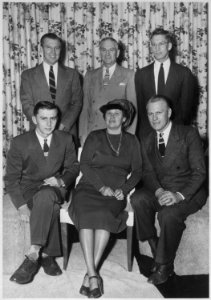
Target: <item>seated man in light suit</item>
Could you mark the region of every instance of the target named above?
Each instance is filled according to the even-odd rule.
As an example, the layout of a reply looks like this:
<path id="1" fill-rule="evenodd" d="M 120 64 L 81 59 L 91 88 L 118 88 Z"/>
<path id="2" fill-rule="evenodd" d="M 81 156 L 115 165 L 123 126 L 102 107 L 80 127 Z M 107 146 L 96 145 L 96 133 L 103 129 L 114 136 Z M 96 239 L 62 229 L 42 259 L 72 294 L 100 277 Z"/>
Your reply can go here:
<path id="1" fill-rule="evenodd" d="M 79 164 L 76 157 L 75 148 L 72 137 L 69 133 L 61 131 L 55 130 L 58 119 L 59 110 L 57 105 L 47 101 L 42 101 L 35 104 L 34 113 L 32 119 L 37 129 L 18 136 L 13 139 L 7 158 L 7 164 L 5 180 L 6 189 L 19 212 L 22 220 L 30 220 L 31 246 L 24 261 L 9 280 L 24 284 L 32 281 L 40 266 L 44 268 L 45 273 L 54 276 L 63 273 L 55 260 L 55 256 L 61 256 L 60 235 L 60 223 L 59 219 L 60 205 L 64 200 L 67 189 L 75 180 L 79 172 Z"/>
<path id="2" fill-rule="evenodd" d="M 135 218 L 138 240 L 144 241 L 148 241 L 154 258 L 154 262 L 148 282 L 158 285 L 166 281 L 173 274 L 174 268 L 174 261 L 176 254 L 185 227 L 185 221 L 188 216 L 198 211 L 205 204 L 207 197 L 203 184 L 205 180 L 206 176 L 204 157 L 202 142 L 196 129 L 190 126 L 178 125 L 170 120 L 172 113 L 171 104 L 168 98 L 157 94 L 148 100 L 146 108 L 150 124 L 154 131 L 142 141 L 142 148 L 144 167 L 143 184 L 143 188 L 135 191 L 131 203 L 135 211 Z M 160 227 L 160 235 L 158 239 L 155 224 L 155 213 L 158 212 L 158 220 Z"/>
<path id="3" fill-rule="evenodd" d="M 103 119 L 99 109 L 101 106 L 114 99 L 126 99 L 132 102 L 137 112 L 137 107 L 134 78 L 135 74 L 133 70 L 128 69 L 121 66 L 116 63 L 119 53 L 118 44 L 116 40 L 111 37 L 106 37 L 100 41 L 100 52 L 102 63 L 102 67 L 87 72 L 85 76 L 83 89 L 84 93 L 83 106 L 79 121 L 79 136 L 82 146 L 87 136 L 91 131 L 104 128 L 104 119 Z M 128 131 L 133 134 L 135 133 L 137 121 L 137 115 L 136 115 L 133 122 Z"/>

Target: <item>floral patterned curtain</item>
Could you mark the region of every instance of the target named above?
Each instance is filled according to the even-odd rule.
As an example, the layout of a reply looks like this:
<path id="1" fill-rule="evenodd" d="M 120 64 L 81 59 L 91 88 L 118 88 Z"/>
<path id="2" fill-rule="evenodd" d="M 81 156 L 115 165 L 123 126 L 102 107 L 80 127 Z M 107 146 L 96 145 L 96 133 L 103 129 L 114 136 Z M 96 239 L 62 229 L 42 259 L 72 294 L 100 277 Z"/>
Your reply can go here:
<path id="1" fill-rule="evenodd" d="M 207 31 L 208 25 L 208 2 L 143 2 L 42 2 L 23 2 L 3 2 L 3 9 L 3 138 L 3 150 L 5 159 L 11 138 L 30 128 L 28 122 L 23 114 L 19 95 L 21 72 L 25 69 L 30 68 L 41 62 L 40 39 L 42 35 L 48 32 L 56 32 L 66 43 L 66 50 L 65 65 L 77 69 L 83 76 L 88 68 L 95 68 L 100 66 L 100 58 L 98 44 L 103 37 L 111 35 L 125 45 L 125 56 L 122 65 L 135 70 L 137 66 L 142 67 L 150 63 L 152 59 L 149 47 L 149 33 L 158 26 L 162 26 L 166 29 L 174 32 L 177 40 L 176 62 L 180 63 L 189 67 L 197 78 L 200 86 L 200 101 L 195 124 L 198 128 L 202 138 L 207 139 L 207 101 L 208 67 L 207 61 L 208 51 L 207 47 L 208 41 Z"/>

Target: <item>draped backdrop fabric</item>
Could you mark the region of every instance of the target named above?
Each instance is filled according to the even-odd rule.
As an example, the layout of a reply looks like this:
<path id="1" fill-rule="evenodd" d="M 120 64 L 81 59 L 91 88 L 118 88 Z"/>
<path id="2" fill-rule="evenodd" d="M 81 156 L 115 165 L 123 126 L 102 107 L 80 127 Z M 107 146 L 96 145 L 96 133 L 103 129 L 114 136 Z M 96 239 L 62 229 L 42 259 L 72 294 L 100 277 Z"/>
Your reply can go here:
<path id="1" fill-rule="evenodd" d="M 208 3 L 203 2 L 98 2 L 91 2 L 3 2 L 3 110 L 3 163 L 5 167 L 5 158 L 12 138 L 29 129 L 29 125 L 23 113 L 19 95 L 21 74 L 23 70 L 33 67 L 42 62 L 42 55 L 40 45 L 40 37 L 47 32 L 54 32 L 66 42 L 65 65 L 77 69 L 83 77 L 87 70 L 99 67 L 101 63 L 98 45 L 100 40 L 107 36 L 112 36 L 123 44 L 125 48 L 125 53 L 122 65 L 127 68 L 134 69 L 148 65 L 152 60 L 149 44 L 149 35 L 156 27 L 161 26 L 175 33 L 177 44 L 176 62 L 189 67 L 198 80 L 199 86 L 199 104 L 194 125 L 198 127 L 202 139 L 207 139 L 207 115 L 208 99 L 207 95 L 208 75 Z"/>

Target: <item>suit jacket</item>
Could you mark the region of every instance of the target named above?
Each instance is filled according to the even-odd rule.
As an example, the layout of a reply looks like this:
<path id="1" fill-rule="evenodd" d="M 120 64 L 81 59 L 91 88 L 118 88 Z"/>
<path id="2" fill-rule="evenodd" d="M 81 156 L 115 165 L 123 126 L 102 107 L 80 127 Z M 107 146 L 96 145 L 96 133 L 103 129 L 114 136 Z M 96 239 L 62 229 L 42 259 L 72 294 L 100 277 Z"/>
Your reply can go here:
<path id="1" fill-rule="evenodd" d="M 62 115 L 61 122 L 65 127 L 65 131 L 68 131 L 76 137 L 77 135 L 76 122 L 80 113 L 82 106 L 82 91 L 79 76 L 76 70 L 70 68 L 60 64 L 58 66 L 58 73 L 57 84 L 56 97 L 55 104 L 57 104 L 61 111 Z M 52 100 L 48 85 L 44 71 L 43 64 L 41 64 L 35 67 L 24 71 L 21 76 L 20 98 L 22 103 L 23 111 L 27 118 L 30 122 L 30 127 L 34 129 L 34 125 L 31 119 L 33 114 L 33 110 L 36 103 L 40 101 L 47 101 L 52 102 Z"/>
<path id="2" fill-rule="evenodd" d="M 135 108 L 137 108 L 135 88 L 134 77 L 134 71 L 120 66 L 117 64 L 114 72 L 110 80 L 108 85 L 103 85 L 103 67 L 87 72 L 85 76 L 83 91 L 84 89 L 84 96 L 83 107 L 79 122 L 79 136 L 83 142 L 86 138 L 89 133 L 94 130 L 105 128 L 105 122 L 102 114 L 99 110 L 100 107 L 105 104 L 109 101 L 116 99 L 125 99 L 129 100 L 134 104 Z M 135 134 L 137 119 L 137 115 L 132 124 L 128 130 L 128 132 Z"/>
<path id="3" fill-rule="evenodd" d="M 45 158 L 41 146 L 34 130 L 15 137 L 12 141 L 11 146 L 7 156 L 7 163 L 5 181 L 6 190 L 11 196 L 13 203 L 17 208 L 27 203 L 39 189 L 39 187 L 43 184 L 43 180 L 53 176 L 62 178 L 67 188 L 71 183 L 73 183 L 79 172 L 79 164 L 76 157 L 75 148 L 71 135 L 65 132 L 55 130 L 53 134 L 49 151 L 48 158 Z"/>
<path id="4" fill-rule="evenodd" d="M 164 95 L 170 98 L 172 102 L 175 116 L 174 121 L 179 124 L 190 125 L 192 120 L 193 107 L 195 103 L 196 94 L 195 96 L 196 88 L 194 78 L 191 72 L 188 68 L 176 63 L 171 61 L 168 77 L 166 82 Z M 146 109 L 146 103 L 152 96 L 156 94 L 156 91 L 154 75 L 154 63 L 153 63 L 141 69 L 138 69 L 135 75 L 135 84 L 137 97 L 138 113 L 138 119 L 137 134 L 140 139 L 144 136 L 147 136 L 152 130 L 148 120 Z"/>
<path id="5" fill-rule="evenodd" d="M 182 193 L 186 200 L 189 201 L 194 198 L 196 202 L 201 206 L 206 202 L 206 198 L 203 197 L 193 198 L 199 191 L 201 189 L 206 177 L 206 173 L 202 143 L 199 135 L 196 129 L 190 126 L 176 125 L 178 124 L 173 123 L 170 133 L 164 157 L 162 159 L 157 146 L 157 136 L 155 131 L 151 133 L 147 138 L 142 141 L 142 148 L 144 167 L 144 175 L 143 173 L 144 186 L 151 190 L 154 193 L 158 188 L 162 187 L 166 190 L 169 190 L 173 192 L 178 192 Z"/>

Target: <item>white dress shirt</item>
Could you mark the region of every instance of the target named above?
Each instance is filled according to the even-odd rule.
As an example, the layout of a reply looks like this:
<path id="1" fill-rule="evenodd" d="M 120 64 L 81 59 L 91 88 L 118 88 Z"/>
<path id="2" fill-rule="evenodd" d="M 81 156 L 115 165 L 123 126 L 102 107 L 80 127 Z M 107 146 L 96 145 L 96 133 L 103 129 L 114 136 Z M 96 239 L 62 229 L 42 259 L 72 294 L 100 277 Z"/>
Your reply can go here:
<path id="1" fill-rule="evenodd" d="M 114 72 L 116 67 L 116 63 L 107 69 L 109 69 L 109 78 L 110 80 Z M 106 71 L 107 68 L 104 66 L 103 67 L 103 78 L 104 78 Z"/>
<path id="2" fill-rule="evenodd" d="M 48 64 L 44 61 L 43 62 L 44 72 L 47 80 L 48 86 L 49 84 L 49 77 L 50 65 Z M 53 67 L 54 74 L 55 78 L 55 84 L 57 88 L 57 83 L 58 67 L 58 62 L 54 64 Z"/>
<path id="3" fill-rule="evenodd" d="M 48 137 L 44 138 L 36 131 L 38 130 L 35 130 L 36 135 L 38 139 L 42 149 L 43 149 L 44 145 L 44 140 L 47 139 L 47 143 L 50 149 L 51 138 L 52 140 L 52 135 L 51 133 Z"/>

